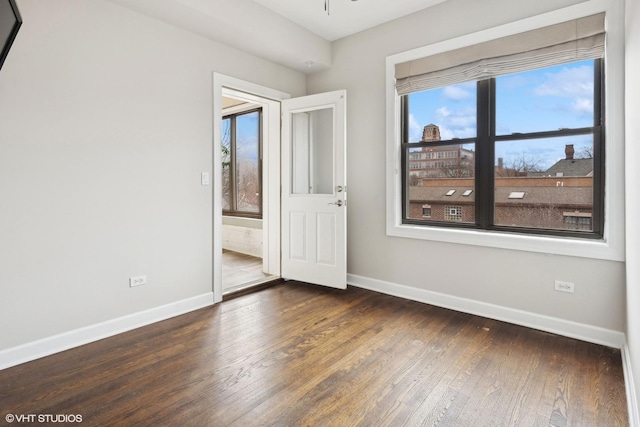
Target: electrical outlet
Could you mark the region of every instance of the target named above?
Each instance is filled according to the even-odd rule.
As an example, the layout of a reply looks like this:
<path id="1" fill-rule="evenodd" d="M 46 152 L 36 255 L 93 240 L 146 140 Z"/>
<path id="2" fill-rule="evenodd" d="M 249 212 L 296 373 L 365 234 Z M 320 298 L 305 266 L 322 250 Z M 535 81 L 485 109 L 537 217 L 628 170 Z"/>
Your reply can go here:
<path id="1" fill-rule="evenodd" d="M 143 285 L 147 283 L 147 279 L 146 275 L 141 276 L 131 277 L 129 280 L 130 287 L 135 287 Z"/>
<path id="2" fill-rule="evenodd" d="M 555 283 L 555 290 L 563 292 L 574 293 L 574 290 L 575 284 L 571 282 L 568 282 L 556 280 Z"/>

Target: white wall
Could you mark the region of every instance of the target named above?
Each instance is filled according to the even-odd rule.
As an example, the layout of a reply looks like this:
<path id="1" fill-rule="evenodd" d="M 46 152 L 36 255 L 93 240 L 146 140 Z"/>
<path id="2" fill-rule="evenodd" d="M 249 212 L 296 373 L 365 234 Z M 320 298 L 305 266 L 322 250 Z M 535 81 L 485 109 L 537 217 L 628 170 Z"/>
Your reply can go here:
<path id="1" fill-rule="evenodd" d="M 579 0 L 489 0 L 480 2 L 473 0 L 450 0 L 432 8 L 335 42 L 333 46 L 333 64 L 330 70 L 309 77 L 307 84 L 309 94 L 342 88 L 348 90 L 348 179 L 349 185 L 348 270 L 352 275 L 478 301 L 618 332 L 625 331 L 625 263 L 566 256 L 552 255 L 389 237 L 385 233 L 385 106 L 385 60 L 386 56 L 537 15 L 579 3 Z M 575 282 L 575 294 L 561 294 L 553 290 L 554 279 Z"/>
<path id="2" fill-rule="evenodd" d="M 227 216 L 222 216 L 222 247 L 223 249 L 263 258 L 263 219 L 258 219 Z"/>
<path id="3" fill-rule="evenodd" d="M 625 78 L 626 94 L 626 151 L 627 165 L 626 172 L 627 176 L 626 199 L 627 218 L 631 219 L 626 223 L 627 237 L 627 292 L 627 338 L 631 359 L 631 365 L 634 378 L 636 399 L 640 398 L 640 262 L 640 223 L 636 220 L 640 209 L 640 169 L 637 165 L 637 161 L 640 157 L 640 122 L 638 118 L 640 111 L 640 76 L 638 72 L 640 68 L 640 6 L 637 0 L 627 0 L 626 5 L 627 18 L 626 27 L 626 74 Z M 640 401 L 636 401 L 636 408 L 640 406 Z"/>
<path id="4" fill-rule="evenodd" d="M 305 75 L 213 42 L 103 0 L 17 0 L 24 22 L 0 75 L 0 350 L 210 292 L 212 288 L 212 186 L 200 186 L 200 172 L 212 170 L 212 71 L 216 71 L 296 95 L 305 94 Z M 128 277 L 145 274 L 149 284 L 135 289 L 129 288 Z"/>

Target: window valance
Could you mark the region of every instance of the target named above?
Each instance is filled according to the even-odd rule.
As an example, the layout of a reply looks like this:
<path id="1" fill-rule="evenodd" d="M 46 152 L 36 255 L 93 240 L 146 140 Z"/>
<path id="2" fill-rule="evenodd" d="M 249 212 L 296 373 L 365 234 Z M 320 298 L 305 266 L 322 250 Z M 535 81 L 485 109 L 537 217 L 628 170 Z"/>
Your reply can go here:
<path id="1" fill-rule="evenodd" d="M 605 35 L 605 13 L 589 16 L 517 34 L 398 64 L 395 68 L 396 88 L 399 95 L 441 87 L 474 80 L 478 80 L 580 60 L 599 58 L 604 57 Z"/>

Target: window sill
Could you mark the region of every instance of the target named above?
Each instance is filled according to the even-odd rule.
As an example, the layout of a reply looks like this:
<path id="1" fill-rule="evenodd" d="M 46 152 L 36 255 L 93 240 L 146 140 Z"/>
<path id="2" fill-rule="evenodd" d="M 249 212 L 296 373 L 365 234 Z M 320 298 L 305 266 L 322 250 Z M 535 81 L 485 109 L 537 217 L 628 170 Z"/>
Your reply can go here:
<path id="1" fill-rule="evenodd" d="M 239 226 L 248 228 L 261 229 L 263 228 L 263 223 L 262 219 L 249 218 L 240 216 L 228 216 L 223 214 L 222 221 L 223 225 L 228 225 Z"/>
<path id="2" fill-rule="evenodd" d="M 251 219 L 255 219 L 262 220 L 262 214 L 244 213 L 241 212 L 223 211 L 222 215 L 228 217 L 234 217 Z"/>
<path id="3" fill-rule="evenodd" d="M 492 231 L 449 228 L 405 224 L 387 227 L 387 236 L 425 240 L 437 242 L 458 244 L 541 253 L 549 255 L 560 255 L 618 261 L 624 261 L 624 253 L 612 245 L 604 239 L 594 240 L 569 237 L 545 236 Z"/>

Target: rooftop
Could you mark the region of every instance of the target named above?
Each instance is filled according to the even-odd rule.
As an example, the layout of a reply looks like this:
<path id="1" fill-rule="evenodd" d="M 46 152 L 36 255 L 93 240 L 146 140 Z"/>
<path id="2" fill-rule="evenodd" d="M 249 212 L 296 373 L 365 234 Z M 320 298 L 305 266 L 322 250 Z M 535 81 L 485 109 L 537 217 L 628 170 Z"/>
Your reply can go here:
<path id="1" fill-rule="evenodd" d="M 588 158 L 586 159 L 562 159 L 557 162 L 546 171 L 544 173 L 545 176 L 592 176 L 593 172 L 593 158 Z"/>

